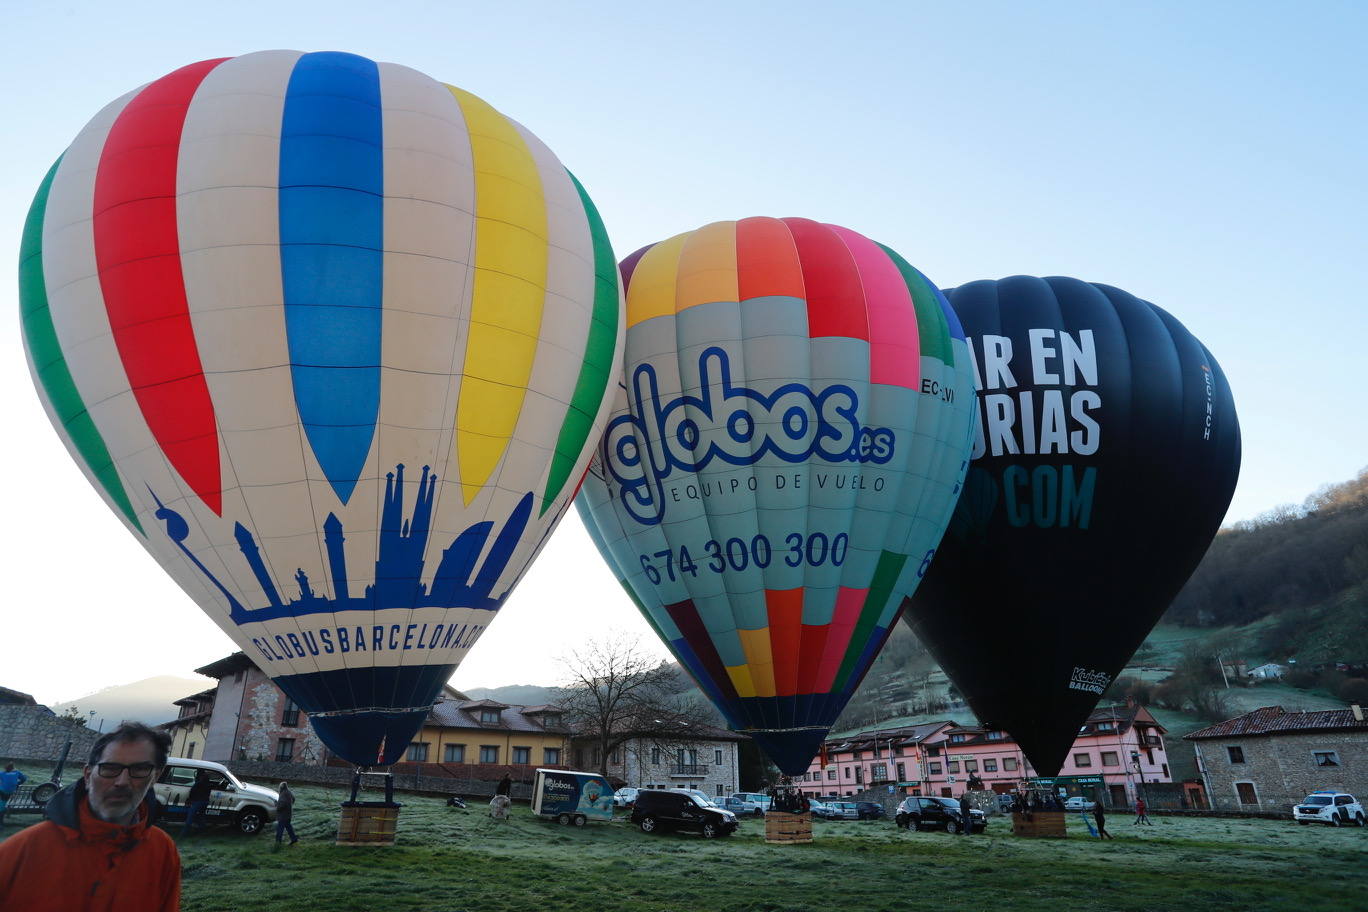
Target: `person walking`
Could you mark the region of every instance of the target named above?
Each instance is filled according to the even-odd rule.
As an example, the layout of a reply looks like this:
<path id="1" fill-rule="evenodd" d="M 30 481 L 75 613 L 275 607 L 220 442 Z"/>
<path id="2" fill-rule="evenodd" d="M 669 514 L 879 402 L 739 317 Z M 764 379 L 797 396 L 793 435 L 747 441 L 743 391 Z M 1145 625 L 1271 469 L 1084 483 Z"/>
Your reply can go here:
<path id="1" fill-rule="evenodd" d="M 967 836 L 971 834 L 972 824 L 972 805 L 969 797 L 968 790 L 961 795 L 959 803 L 961 814 L 962 834 Z"/>
<path id="2" fill-rule="evenodd" d="M 199 819 L 200 815 L 207 810 L 212 790 L 208 772 L 202 769 L 197 771 L 194 782 L 189 791 L 186 801 L 187 812 L 180 836 L 183 839 L 189 836 L 196 828 L 203 829 L 204 825 L 203 821 Z"/>
<path id="3" fill-rule="evenodd" d="M 1137 798 L 1135 806 L 1136 814 L 1136 818 L 1133 825 L 1139 825 L 1144 824 L 1153 825 L 1149 819 L 1147 813 L 1147 805 L 1143 797 Z"/>
<path id="4" fill-rule="evenodd" d="M 295 797 L 287 782 L 282 781 L 279 785 L 276 812 L 276 844 L 280 846 L 284 833 L 289 832 L 291 846 L 299 841 L 292 824 L 292 813 Z"/>
<path id="5" fill-rule="evenodd" d="M 1101 801 L 1094 802 L 1093 815 L 1096 822 L 1097 834 L 1100 839 L 1113 839 L 1112 835 L 1108 833 L 1105 827 L 1105 812 Z"/>
<path id="6" fill-rule="evenodd" d="M 4 773 L 0 773 L 0 826 L 4 825 L 8 801 L 15 793 L 20 785 L 26 781 L 28 777 L 22 772 L 15 769 L 15 765 L 10 762 L 5 765 Z"/>

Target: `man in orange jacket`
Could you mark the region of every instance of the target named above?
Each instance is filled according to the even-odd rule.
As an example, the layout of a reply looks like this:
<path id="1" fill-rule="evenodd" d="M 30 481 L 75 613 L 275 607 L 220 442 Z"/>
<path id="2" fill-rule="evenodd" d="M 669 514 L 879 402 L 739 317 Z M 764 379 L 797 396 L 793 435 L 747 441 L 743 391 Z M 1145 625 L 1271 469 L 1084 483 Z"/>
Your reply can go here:
<path id="1" fill-rule="evenodd" d="M 149 789 L 166 762 L 172 739 L 165 732 L 136 723 L 126 723 L 95 742 L 82 779 L 58 792 L 45 806 L 46 821 L 30 827 L 0 843 L 0 909 L 47 912 L 178 912 L 180 887 L 180 860 L 173 840 L 153 823 L 160 809 Z"/>

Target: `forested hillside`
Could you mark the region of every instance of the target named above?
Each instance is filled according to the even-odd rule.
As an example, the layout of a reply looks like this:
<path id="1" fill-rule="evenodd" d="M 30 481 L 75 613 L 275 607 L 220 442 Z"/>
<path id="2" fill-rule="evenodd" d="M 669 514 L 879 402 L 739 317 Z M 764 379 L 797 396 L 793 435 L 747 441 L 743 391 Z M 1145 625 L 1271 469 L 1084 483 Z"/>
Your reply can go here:
<path id="1" fill-rule="evenodd" d="M 1299 507 L 1284 506 L 1221 532 L 1193 576 L 1166 613 L 1164 622 L 1195 628 L 1242 628 L 1259 623 L 1258 633 L 1246 648 L 1277 660 L 1295 658 L 1301 663 L 1368 663 L 1368 525 L 1368 472 L 1367 468 L 1352 480 L 1320 489 Z"/>

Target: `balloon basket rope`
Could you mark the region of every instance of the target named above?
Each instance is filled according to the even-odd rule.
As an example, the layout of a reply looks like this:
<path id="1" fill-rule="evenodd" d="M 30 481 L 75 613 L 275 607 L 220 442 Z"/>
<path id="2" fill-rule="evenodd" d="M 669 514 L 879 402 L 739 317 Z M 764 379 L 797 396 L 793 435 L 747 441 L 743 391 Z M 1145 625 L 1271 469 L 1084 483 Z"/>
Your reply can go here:
<path id="1" fill-rule="evenodd" d="M 1025 813 L 1017 811 L 1012 813 L 1012 832 L 1014 836 L 1029 838 L 1067 838 L 1066 813 L 1059 811 L 1033 811 Z"/>
<path id="2" fill-rule="evenodd" d="M 813 842 L 811 812 L 800 813 L 779 811 L 771 811 L 765 815 L 765 842 L 772 844 L 800 844 Z"/>

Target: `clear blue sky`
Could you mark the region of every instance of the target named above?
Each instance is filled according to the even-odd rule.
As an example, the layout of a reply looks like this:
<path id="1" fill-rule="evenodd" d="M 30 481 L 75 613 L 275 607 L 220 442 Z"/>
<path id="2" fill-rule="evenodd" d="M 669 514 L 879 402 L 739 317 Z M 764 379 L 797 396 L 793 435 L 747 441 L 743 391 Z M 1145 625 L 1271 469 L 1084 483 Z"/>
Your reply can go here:
<path id="1" fill-rule="evenodd" d="M 1353 476 L 1368 463 L 1368 424 L 1360 405 L 1368 199 L 1368 71 L 1362 48 L 1368 5 L 1357 3 L 942 4 L 884 3 L 502 4 L 497 8 L 452 2 L 13 3 L 6 13 L 4 168 L 0 168 L 0 247 L 15 255 L 30 196 L 49 165 L 99 107 L 126 91 L 191 61 L 276 47 L 346 50 L 408 65 L 481 96 L 531 129 L 577 174 L 599 206 L 618 254 L 720 218 L 799 215 L 846 225 L 895 248 L 942 286 L 1018 273 L 1070 275 L 1120 286 L 1169 310 L 1209 346 L 1230 378 L 1244 434 L 1244 467 L 1227 522 L 1244 519 Z M 10 485 L 3 543 L 11 583 L 4 627 L 56 624 L 67 659 L 7 655 L 0 683 L 53 701 L 154 673 L 183 673 L 231 647 L 105 512 L 47 426 L 24 367 L 16 320 L 0 321 L 9 434 L 0 474 Z M 573 514 L 456 677 L 459 686 L 557 680 L 553 657 L 571 644 L 548 632 L 550 615 L 571 611 L 586 635 L 612 627 L 651 635 L 596 559 Z M 561 595 L 565 574 L 576 573 L 579 602 L 567 606 Z M 0 299 L 17 314 L 13 279 Z"/>

